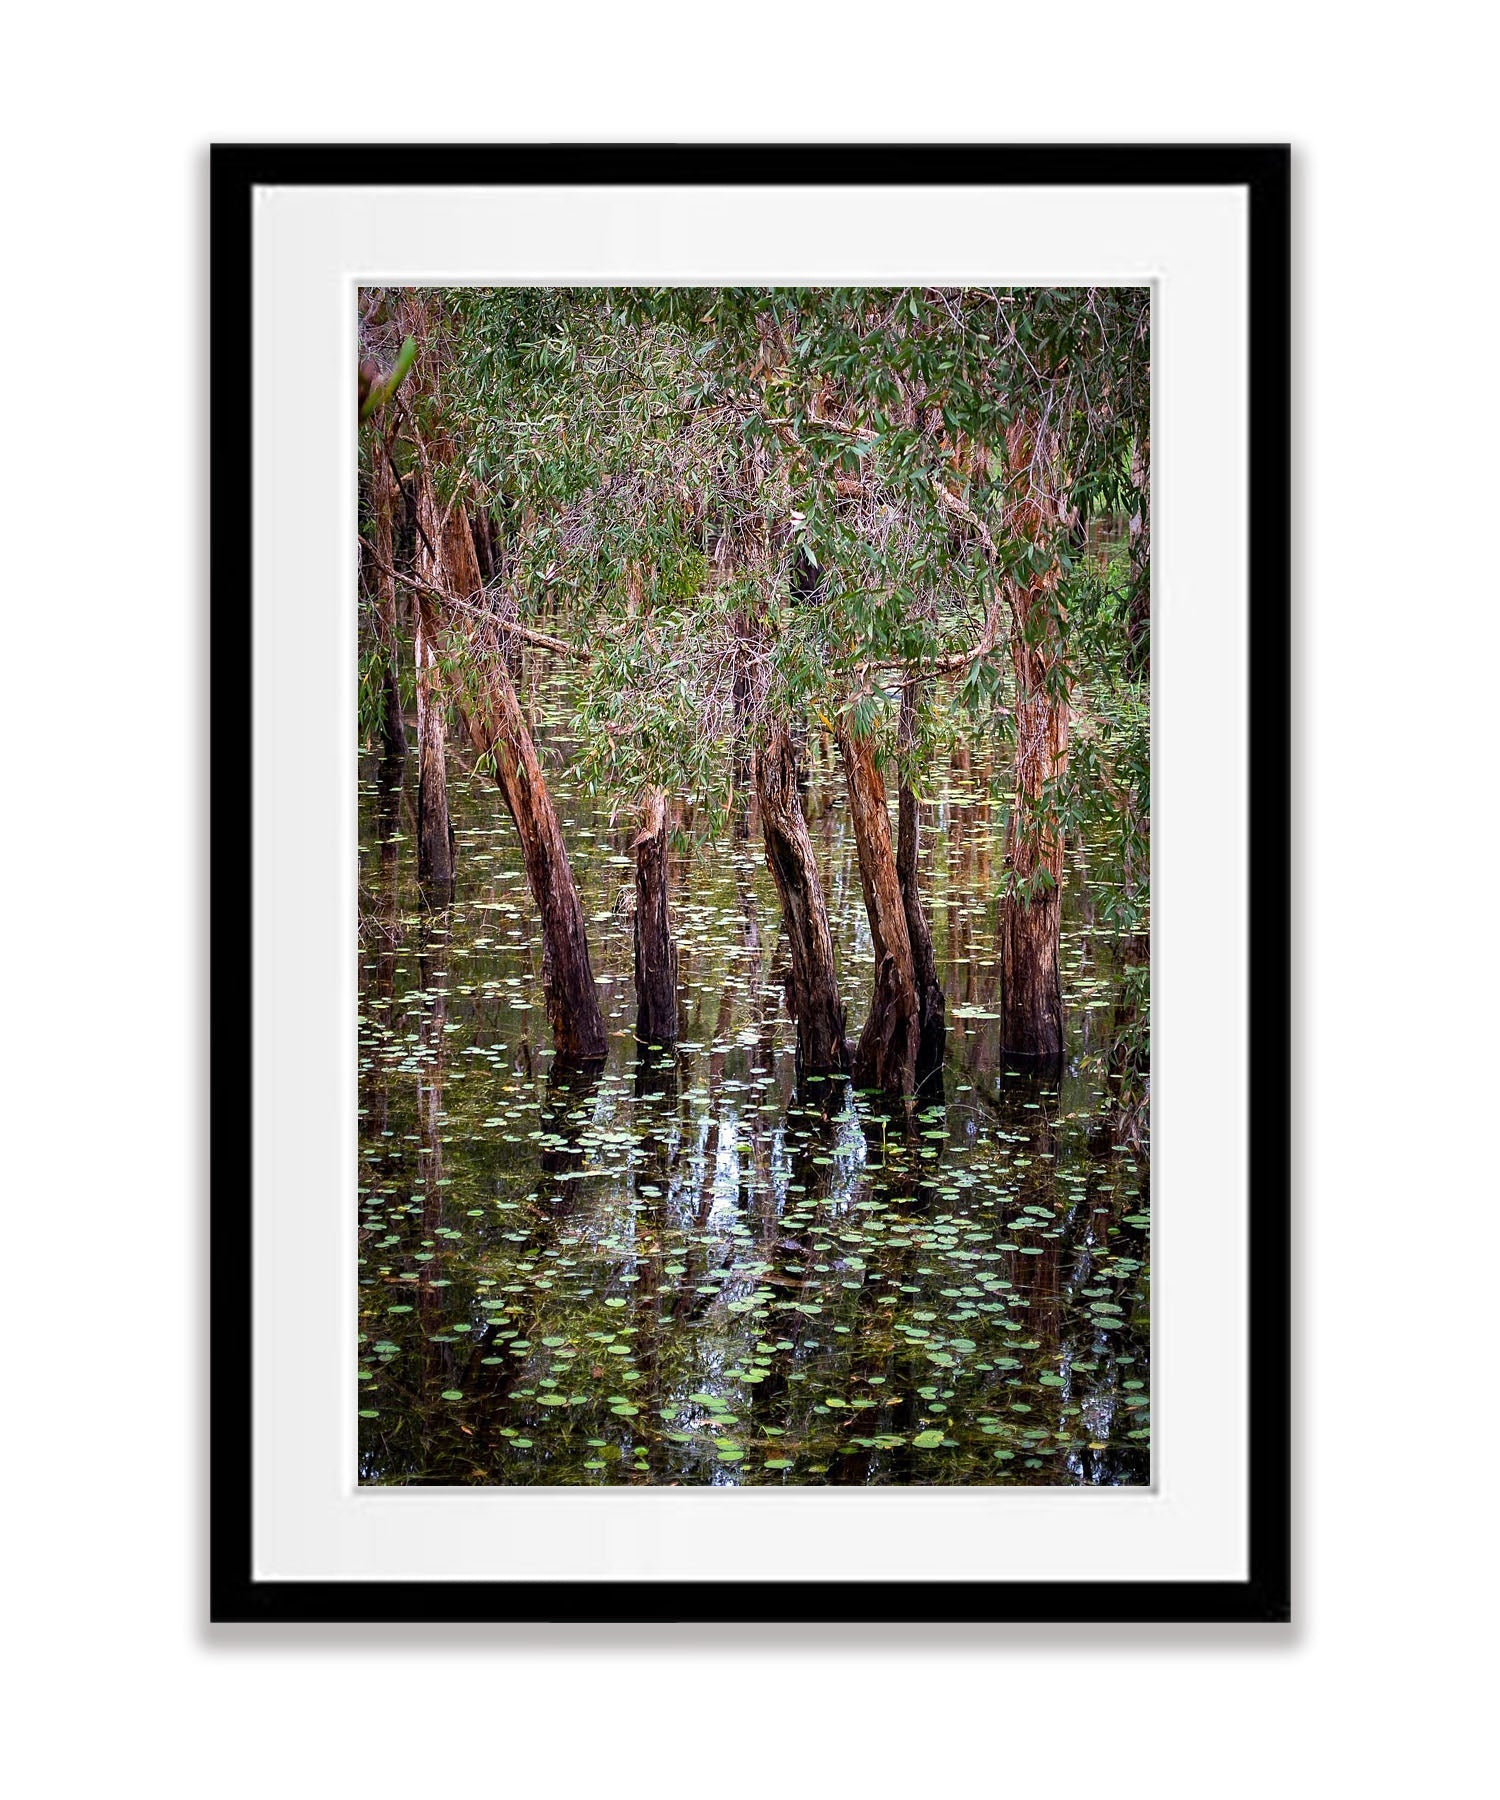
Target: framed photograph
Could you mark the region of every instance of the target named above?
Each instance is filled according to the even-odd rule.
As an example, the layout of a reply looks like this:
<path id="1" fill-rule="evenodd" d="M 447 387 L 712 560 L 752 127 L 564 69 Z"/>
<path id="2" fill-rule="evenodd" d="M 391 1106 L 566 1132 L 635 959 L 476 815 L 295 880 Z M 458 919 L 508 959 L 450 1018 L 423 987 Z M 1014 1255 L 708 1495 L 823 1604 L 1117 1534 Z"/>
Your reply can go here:
<path id="1" fill-rule="evenodd" d="M 1284 146 L 216 147 L 212 164 L 213 973 L 212 1612 L 214 1620 L 1283 1621 L 1289 1617 L 1288 1058 L 1289 157 Z"/>

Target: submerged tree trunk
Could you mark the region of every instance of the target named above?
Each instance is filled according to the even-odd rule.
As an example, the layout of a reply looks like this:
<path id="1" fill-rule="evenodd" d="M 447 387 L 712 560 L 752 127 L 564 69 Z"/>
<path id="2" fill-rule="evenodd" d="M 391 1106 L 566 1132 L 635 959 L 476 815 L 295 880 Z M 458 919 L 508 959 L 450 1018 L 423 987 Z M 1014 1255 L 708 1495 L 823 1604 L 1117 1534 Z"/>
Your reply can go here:
<path id="1" fill-rule="evenodd" d="M 1015 775 L 1006 844 L 1006 885 L 1001 914 L 1001 1052 L 1012 1057 L 1057 1063 L 1063 1055 L 1064 1031 L 1060 974 L 1060 923 L 1064 844 L 1058 816 L 1057 785 L 1067 768 L 1070 689 L 1066 658 L 1066 616 L 1059 591 L 1062 569 L 1054 555 L 1025 585 L 1011 580 L 1008 591 L 1011 616 L 1010 650 L 1015 681 Z M 1055 539 L 1065 512 L 1059 474 L 1061 450 L 1059 434 L 1032 416 L 1018 416 L 1006 430 L 1006 460 L 1016 487 L 1009 523 L 1013 532 L 1042 548 Z"/>
<path id="2" fill-rule="evenodd" d="M 583 911 L 553 804 L 513 683 L 497 650 L 487 649 L 482 658 L 483 691 L 473 698 L 465 719 L 476 753 L 493 757 L 495 776 L 521 842 L 528 883 L 540 916 L 543 941 L 543 989 L 554 1044 L 559 1056 L 581 1063 L 603 1060 L 607 1048 L 604 1024 L 591 966 Z"/>
<path id="3" fill-rule="evenodd" d="M 394 563 L 394 520 L 395 480 L 384 452 L 376 458 L 373 476 L 374 542 L 377 561 L 375 622 L 382 656 L 382 747 L 387 758 L 404 758 L 408 748 L 398 669 L 398 605 Z"/>
<path id="4" fill-rule="evenodd" d="M 418 876 L 422 885 L 451 890 L 454 879 L 454 843 L 449 814 L 446 781 L 446 738 L 437 650 L 440 623 L 428 598 L 419 594 L 416 605 L 415 646 L 417 719 L 419 763 L 418 806 Z M 424 471 L 418 506 L 419 531 L 417 557 L 420 572 L 429 583 L 441 587 L 445 577 L 440 554 L 434 555 L 441 536 L 431 484 Z"/>
<path id="5" fill-rule="evenodd" d="M 543 938 L 543 989 L 555 1047 L 559 1055 L 575 1061 L 603 1060 L 607 1048 L 602 1014 L 592 973 L 583 913 L 562 834 L 533 742 L 507 671 L 496 661 L 489 668 L 488 690 L 470 714 L 470 731 L 477 751 L 492 754 L 497 781 L 521 841 L 528 883 L 539 912 Z"/>
<path id="6" fill-rule="evenodd" d="M 920 808 L 910 782 L 902 780 L 898 791 L 898 831 L 896 865 L 910 942 L 918 1006 L 919 1036 L 915 1074 L 919 1087 L 942 1067 L 946 1037 L 945 998 L 937 973 L 930 929 L 921 901 L 918 872 Z M 915 695 L 910 683 L 903 689 L 899 729 L 901 749 L 910 749 L 914 733 Z"/>
<path id="7" fill-rule="evenodd" d="M 1053 1060 L 1062 1058 L 1064 1027 L 1060 975 L 1060 920 L 1064 845 L 1056 817 L 1054 784 L 1066 771 L 1070 708 L 1065 675 L 1060 665 L 1057 622 L 1039 611 L 1053 612 L 1056 603 L 1051 591 L 1040 584 L 1017 596 L 1020 627 L 1012 637 L 1012 659 L 1016 680 L 1016 747 L 1015 792 L 1007 830 L 1007 889 L 1001 913 L 1001 1050 L 1012 1056 Z"/>
<path id="8" fill-rule="evenodd" d="M 436 647 L 436 622 L 427 606 L 419 603 L 416 610 L 415 647 L 419 771 L 418 794 L 418 879 L 424 887 L 452 890 L 454 878 L 454 841 L 449 815 L 446 782 L 446 739 Z"/>
<path id="9" fill-rule="evenodd" d="M 643 804 L 640 828 L 634 843 L 636 862 L 636 902 L 634 932 L 635 983 L 637 999 L 637 1036 L 645 1042 L 668 1046 L 676 1043 L 678 1027 L 677 1009 L 678 955 L 672 935 L 669 905 L 667 810 L 664 791 L 654 787 L 648 790 Z"/>
<path id="10" fill-rule="evenodd" d="M 786 991 L 788 1010 L 797 1023 L 799 1070 L 804 1074 L 843 1073 L 848 1067 L 845 1012 L 838 993 L 831 937 L 821 885 L 798 792 L 796 763 L 786 729 L 778 728 L 756 757 L 756 783 L 767 862 L 780 899 L 790 959 Z"/>
<path id="11" fill-rule="evenodd" d="M 543 941 L 543 989 L 555 1049 L 561 1058 L 584 1063 L 603 1060 L 607 1049 L 603 1018 L 592 973 L 583 913 L 554 806 L 499 641 L 488 641 L 469 628 L 479 692 L 454 695 L 463 725 L 479 755 L 492 757 L 495 776 L 521 842 L 528 883 L 540 916 Z M 428 542 L 423 547 L 436 586 L 459 600 L 473 601 L 482 584 L 467 508 L 457 496 L 439 516 L 429 476 L 424 468 L 419 513 Z"/>
<path id="12" fill-rule="evenodd" d="M 870 1009 L 855 1052 L 853 1071 L 857 1083 L 894 1095 L 910 1095 L 915 1088 L 920 1031 L 918 996 L 905 905 L 892 844 L 886 794 L 870 740 L 841 723 L 837 738 L 843 762 L 864 901 L 872 936 L 876 969 Z"/>

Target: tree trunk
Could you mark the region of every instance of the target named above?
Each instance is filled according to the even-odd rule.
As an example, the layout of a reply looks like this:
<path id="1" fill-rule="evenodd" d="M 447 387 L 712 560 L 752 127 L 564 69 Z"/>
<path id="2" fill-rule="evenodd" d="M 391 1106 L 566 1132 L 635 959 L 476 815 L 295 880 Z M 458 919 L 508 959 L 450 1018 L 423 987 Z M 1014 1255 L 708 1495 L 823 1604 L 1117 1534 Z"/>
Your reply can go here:
<path id="1" fill-rule="evenodd" d="M 640 827 L 634 843 L 636 862 L 636 903 L 634 933 L 635 983 L 638 1007 L 636 1036 L 647 1043 L 670 1046 L 676 1043 L 678 1029 L 677 1006 L 678 958 L 670 921 L 666 801 L 662 789 L 651 787 L 645 796 Z"/>
<path id="2" fill-rule="evenodd" d="M 920 1032 L 918 998 L 905 905 L 892 845 L 885 789 L 869 738 L 857 736 L 846 723 L 839 726 L 838 741 L 844 767 L 864 901 L 873 940 L 876 970 L 870 1009 L 854 1057 L 853 1074 L 858 1085 L 878 1088 L 889 1095 L 908 1096 L 914 1091 Z"/>
<path id="3" fill-rule="evenodd" d="M 604 1060 L 607 1047 L 603 1018 L 592 973 L 583 913 L 559 824 L 526 720 L 500 648 L 468 629 L 480 692 L 454 696 L 462 722 L 479 756 L 492 755 L 496 779 L 521 841 L 528 883 L 540 916 L 543 941 L 543 989 L 554 1045 L 559 1057 L 582 1063 Z M 439 517 L 430 480 L 424 469 L 418 514 L 440 565 L 429 579 L 456 598 L 471 601 L 482 587 L 468 511 L 457 497 Z"/>
<path id="4" fill-rule="evenodd" d="M 384 453 L 377 456 L 373 475 L 375 552 L 379 563 L 375 572 L 376 592 L 376 630 L 383 659 L 382 682 L 382 747 L 387 758 L 404 758 L 408 748 L 398 671 L 398 604 L 394 565 L 394 477 Z"/>
<path id="5" fill-rule="evenodd" d="M 607 1049 L 604 1024 L 591 966 L 583 911 L 571 870 L 561 829 L 513 683 L 497 651 L 487 649 L 480 663 L 485 690 L 475 699 L 465 721 L 477 754 L 493 756 L 496 779 L 521 842 L 528 883 L 540 916 L 543 941 L 543 988 L 549 1022 L 558 1056 L 577 1062 L 602 1061 Z"/>
<path id="6" fill-rule="evenodd" d="M 945 996 L 937 973 L 930 929 L 921 901 L 918 870 L 920 809 L 910 782 L 901 781 L 898 794 L 898 833 L 896 864 L 911 949 L 918 1005 L 919 1037 L 915 1077 L 919 1087 L 942 1067 L 946 1039 Z M 899 730 L 902 750 L 910 749 L 914 731 L 915 695 L 911 684 L 903 689 Z"/>
<path id="7" fill-rule="evenodd" d="M 1016 682 L 1016 749 L 1015 792 L 1007 830 L 1007 889 L 1001 912 L 1001 1050 L 1008 1055 L 1056 1061 L 1063 1053 L 1063 1016 L 1060 976 L 1060 920 L 1064 849 L 1051 788 L 1066 770 L 1070 711 L 1065 677 L 1059 665 L 1056 621 L 1045 616 L 1057 606 L 1049 585 L 1039 584 L 1017 596 L 1018 627 L 1011 646 Z"/>
<path id="8" fill-rule="evenodd" d="M 437 654 L 439 623 L 430 601 L 419 595 L 416 603 L 415 648 L 419 767 L 418 802 L 418 877 L 423 886 L 451 890 L 454 879 L 454 841 L 449 815 L 446 781 L 446 737 Z M 440 557 L 432 556 L 428 544 L 437 549 L 441 535 L 432 488 L 424 471 L 417 510 L 423 533 L 418 533 L 417 560 L 423 578 L 440 587 L 445 579 Z"/>
<path id="9" fill-rule="evenodd" d="M 797 1023 L 798 1063 L 801 1074 L 844 1073 L 848 1068 L 845 1012 L 839 996 L 826 908 L 797 787 L 795 759 L 786 729 L 776 729 L 757 755 L 755 776 L 767 862 L 778 893 L 791 958 L 786 990 L 788 1010 Z"/>
<path id="10" fill-rule="evenodd" d="M 446 784 L 446 739 L 436 652 L 436 623 L 426 605 L 418 604 L 415 634 L 417 721 L 419 761 L 418 806 L 418 878 L 423 887 L 451 891 L 454 880 L 454 841 L 449 815 Z"/>

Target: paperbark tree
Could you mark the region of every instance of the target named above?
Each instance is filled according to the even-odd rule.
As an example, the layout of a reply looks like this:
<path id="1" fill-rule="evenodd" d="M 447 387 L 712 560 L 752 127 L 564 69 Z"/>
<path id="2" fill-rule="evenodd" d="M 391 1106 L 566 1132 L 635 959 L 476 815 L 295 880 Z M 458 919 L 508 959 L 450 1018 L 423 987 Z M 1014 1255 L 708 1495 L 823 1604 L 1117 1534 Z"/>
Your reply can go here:
<path id="1" fill-rule="evenodd" d="M 1054 788 L 1066 771 L 1071 706 L 1054 599 L 1044 580 L 1017 595 L 1017 626 L 1010 641 L 1016 692 L 1014 791 L 1006 838 L 1006 886 L 1001 909 L 1001 1049 L 1016 1057 L 1056 1060 L 1064 1053 L 1064 1025 L 1060 972 L 1060 930 L 1064 843 L 1053 803 Z"/>
<path id="2" fill-rule="evenodd" d="M 418 590 L 415 611 L 414 645 L 419 769 L 418 792 L 418 877 L 423 886 L 451 893 L 455 876 L 455 848 L 447 795 L 447 741 L 439 657 L 441 622 L 430 596 Z M 417 559 L 419 571 L 433 588 L 442 588 L 446 575 L 439 546 L 442 534 L 430 477 L 424 467 L 419 490 Z"/>
<path id="3" fill-rule="evenodd" d="M 381 658 L 381 741 L 384 754 L 389 758 L 404 758 L 408 748 L 399 675 L 399 628 L 398 599 L 394 566 L 394 524 L 395 480 L 384 452 L 374 458 L 372 480 L 375 609 L 375 630 Z"/>
<path id="4" fill-rule="evenodd" d="M 477 754 L 492 759 L 494 775 L 521 842 L 528 884 L 539 913 L 543 940 L 543 993 L 555 1049 L 560 1057 L 583 1063 L 603 1060 L 607 1050 L 605 1029 L 591 965 L 584 916 L 557 815 L 515 688 L 498 652 L 492 648 L 475 659 L 477 692 L 468 696 L 464 721 Z"/>
<path id="5" fill-rule="evenodd" d="M 488 627 L 475 608 L 482 582 L 466 503 L 457 495 L 440 514 L 424 470 L 421 512 L 424 532 L 436 554 L 433 587 L 455 601 L 453 638 L 468 649 L 464 661 L 469 680 L 454 700 L 476 753 L 491 760 L 496 780 L 521 842 L 528 885 L 539 913 L 543 942 L 543 991 L 555 1049 L 560 1057 L 583 1063 L 604 1059 L 608 1045 L 591 965 L 585 922 L 565 843 L 537 752 L 503 653 L 504 627 Z M 437 611 L 440 601 L 418 594 L 429 616 Z"/>
<path id="6" fill-rule="evenodd" d="M 853 1072 L 857 1085 L 877 1088 L 891 1096 L 910 1096 L 916 1085 L 916 1065 L 921 1033 L 915 973 L 905 904 L 892 843 L 885 788 L 870 740 L 858 734 L 846 719 L 838 731 L 864 901 L 873 941 L 876 969 L 869 1012 L 854 1055 Z"/>
<path id="7" fill-rule="evenodd" d="M 918 1008 L 919 1038 L 916 1060 L 916 1080 L 919 1087 L 942 1068 L 946 1037 L 945 995 L 937 973 L 930 928 L 922 903 L 919 884 L 920 807 L 910 781 L 902 780 L 898 791 L 898 830 L 896 865 L 911 948 Z M 908 682 L 902 692 L 898 747 L 909 751 L 913 740 L 916 697 L 914 684 Z"/>
<path id="8" fill-rule="evenodd" d="M 1070 677 L 1066 656 L 1066 616 L 1059 592 L 1062 569 L 1053 557 L 1026 564 L 1026 574 L 1003 578 L 1010 603 L 1010 656 L 1015 685 L 1015 758 L 1013 799 L 1007 828 L 1005 889 L 1001 910 L 1001 1049 L 1007 1056 L 1056 1062 L 1064 1052 L 1064 1026 L 1060 972 L 1060 930 L 1064 842 L 1055 799 L 1067 766 L 1070 713 Z M 1022 415 L 1011 424 L 1006 437 L 1006 461 L 1012 480 L 1011 531 L 1035 549 L 1056 534 L 1060 515 L 1057 493 L 1058 438 L 1033 416 Z"/>
<path id="9" fill-rule="evenodd" d="M 767 863 L 777 890 L 790 957 L 786 986 L 787 1009 L 796 1022 L 798 1067 L 801 1074 L 845 1073 L 849 1066 L 845 1010 L 839 996 L 831 936 L 823 894 L 797 786 L 797 769 L 789 736 L 784 728 L 775 728 L 757 754 L 755 776 Z"/>
<path id="10" fill-rule="evenodd" d="M 668 1046 L 676 1043 L 678 1027 L 678 955 L 672 934 L 669 903 L 667 808 L 663 789 L 649 787 L 642 803 L 639 829 L 633 844 L 636 861 L 636 905 L 634 927 L 634 961 L 637 1002 L 637 1036 L 645 1042 Z"/>

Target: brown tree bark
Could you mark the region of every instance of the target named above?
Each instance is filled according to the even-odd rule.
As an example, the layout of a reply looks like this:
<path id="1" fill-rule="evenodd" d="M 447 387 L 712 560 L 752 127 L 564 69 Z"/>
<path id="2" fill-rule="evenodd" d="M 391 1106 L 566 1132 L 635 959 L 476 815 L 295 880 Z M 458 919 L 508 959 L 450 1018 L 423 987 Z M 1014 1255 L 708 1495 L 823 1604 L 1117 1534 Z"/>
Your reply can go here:
<path id="1" fill-rule="evenodd" d="M 473 532 L 466 505 L 456 496 L 441 517 L 437 515 L 430 484 L 424 483 L 424 525 L 437 551 L 441 566 L 437 583 L 462 600 L 473 601 L 483 586 Z"/>
<path id="2" fill-rule="evenodd" d="M 646 1042 L 667 1046 L 675 1044 L 678 1031 L 677 1001 L 678 958 L 670 920 L 666 798 L 660 787 L 648 789 L 642 808 L 640 827 L 634 842 L 636 862 L 636 904 L 634 930 L 634 957 L 637 1004 L 637 1036 Z"/>
<path id="3" fill-rule="evenodd" d="M 1015 791 L 1006 834 L 1007 889 L 1001 910 L 1001 1050 L 1010 1056 L 1054 1060 L 1063 1056 L 1064 1028 L 1060 974 L 1060 923 L 1064 844 L 1055 816 L 1051 788 L 1066 770 L 1070 712 L 1065 678 L 1060 667 L 1056 602 L 1048 584 L 1040 582 L 1017 596 L 1018 627 L 1010 643 L 1016 682 L 1016 746 Z"/>
<path id="4" fill-rule="evenodd" d="M 778 892 L 790 957 L 786 991 L 788 1009 L 797 1024 L 799 1070 L 803 1074 L 844 1073 L 848 1068 L 845 1011 L 839 996 L 826 908 L 798 791 L 795 759 L 787 732 L 778 727 L 756 756 L 755 778 L 767 863 Z"/>
<path id="5" fill-rule="evenodd" d="M 454 880 L 454 840 L 449 814 L 446 783 L 446 732 L 443 716 L 436 646 L 437 627 L 429 608 L 418 603 L 415 636 L 418 755 L 419 759 L 418 806 L 418 879 L 424 887 L 451 890 Z"/>
<path id="6" fill-rule="evenodd" d="M 591 966 L 584 917 L 561 829 L 529 730 L 510 676 L 497 652 L 491 649 L 479 659 L 484 686 L 465 711 L 465 723 L 477 754 L 493 758 L 496 779 L 521 842 L 528 883 L 540 916 L 543 941 L 543 989 L 549 1022 L 558 1056 L 577 1062 L 602 1061 L 607 1049 L 604 1023 Z"/>
<path id="7" fill-rule="evenodd" d="M 1060 927 L 1064 845 L 1057 819 L 1055 785 L 1067 768 L 1070 695 L 1065 653 L 1066 618 L 1057 592 L 1062 570 L 1054 559 L 1024 584 L 1004 577 L 1011 618 L 1010 649 L 1015 682 L 1015 774 L 1006 845 L 1006 887 L 1001 910 L 1001 1053 L 1009 1057 L 1056 1062 L 1063 1056 L 1064 1032 L 1060 974 Z M 1059 435 L 1032 416 L 1020 416 L 1006 430 L 1006 460 L 1015 493 L 1008 520 L 1012 532 L 1044 546 L 1060 528 L 1064 510 L 1057 475 L 1060 450 Z"/>
<path id="8" fill-rule="evenodd" d="M 415 645 L 417 718 L 419 766 L 418 801 L 418 877 L 423 886 L 451 890 L 454 880 L 455 856 L 446 785 L 446 733 L 438 659 L 439 621 L 428 598 L 419 593 L 416 602 Z M 424 470 L 418 502 L 419 531 L 417 549 L 419 571 L 427 581 L 441 588 L 445 577 L 438 548 L 442 536 L 431 483 Z"/>
<path id="9" fill-rule="evenodd" d="M 394 568 L 394 524 L 395 480 L 383 451 L 376 455 L 373 476 L 373 534 L 377 563 L 375 571 L 376 597 L 375 622 L 383 659 L 382 682 L 382 746 L 386 757 L 405 758 L 408 747 L 398 671 L 398 601 Z"/>
<path id="10" fill-rule="evenodd" d="M 905 905 L 892 844 L 886 794 L 871 742 L 843 722 L 838 731 L 864 901 L 872 935 L 876 970 L 870 1009 L 854 1055 L 853 1072 L 857 1085 L 875 1087 L 890 1095 L 909 1096 L 914 1090 L 920 1033 L 919 1010 L 912 951 Z"/>
<path id="11" fill-rule="evenodd" d="M 901 781 L 898 793 L 898 829 L 896 865 L 910 942 L 918 1006 L 919 1038 L 916 1062 L 916 1079 L 919 1087 L 942 1067 L 946 1038 L 945 996 L 936 968 L 930 928 L 922 905 L 918 872 L 920 808 L 910 782 Z M 915 726 L 915 695 L 911 684 L 903 689 L 899 729 L 901 749 L 910 749 Z"/>
<path id="12" fill-rule="evenodd" d="M 521 842 L 528 883 L 541 920 L 544 998 L 556 1052 L 572 1063 L 603 1061 L 607 1051 L 604 1023 L 591 966 L 583 912 L 560 827 L 527 723 L 499 644 L 482 642 L 471 629 L 478 692 L 454 696 L 462 723 L 479 756 L 492 756 L 496 779 Z M 482 584 L 467 508 L 457 496 L 439 515 L 428 473 L 424 468 L 418 511 L 438 564 L 429 577 L 435 587 L 459 599 L 472 600 Z M 420 596 L 419 612 L 437 604 Z M 433 561 L 423 545 L 418 554 Z"/>

